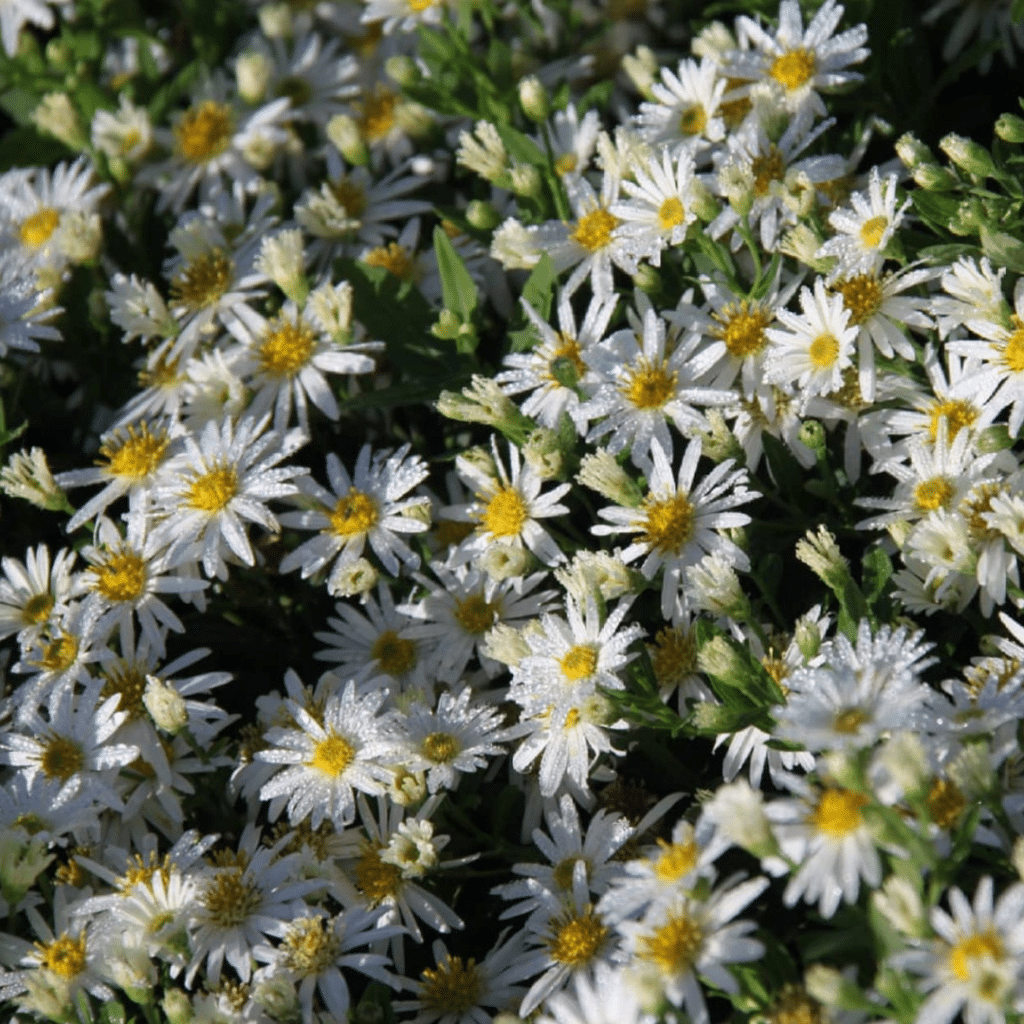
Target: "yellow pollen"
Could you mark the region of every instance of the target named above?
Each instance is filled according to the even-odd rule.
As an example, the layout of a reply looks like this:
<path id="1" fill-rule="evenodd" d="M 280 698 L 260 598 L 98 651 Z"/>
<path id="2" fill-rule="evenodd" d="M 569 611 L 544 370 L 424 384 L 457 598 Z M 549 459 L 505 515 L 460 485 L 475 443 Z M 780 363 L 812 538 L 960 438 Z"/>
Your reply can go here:
<path id="1" fill-rule="evenodd" d="M 961 511 L 967 521 L 968 528 L 973 538 L 981 542 L 994 539 L 1000 536 L 999 532 L 989 525 L 985 518 L 986 514 L 992 513 L 992 499 L 1006 493 L 999 483 L 982 483 L 972 489 L 969 496 L 963 503 Z"/>
<path id="2" fill-rule="evenodd" d="M 306 764 L 333 779 L 339 778 L 352 763 L 356 754 L 356 748 L 342 736 L 332 733 L 325 739 L 317 742 L 312 757 Z"/>
<path id="3" fill-rule="evenodd" d="M 35 594 L 26 601 L 21 610 L 21 620 L 27 626 L 38 625 L 47 621 L 54 606 L 54 597 L 48 592 Z"/>
<path id="4" fill-rule="evenodd" d="M 811 997 L 802 986 L 790 983 L 784 986 L 767 1017 L 768 1024 L 824 1024 L 831 1017 L 824 1012 L 823 1005 Z"/>
<path id="5" fill-rule="evenodd" d="M 48 944 L 35 944 L 41 955 L 41 966 L 65 980 L 70 980 L 84 971 L 87 964 L 85 935 L 74 938 L 65 933 Z"/>
<path id="6" fill-rule="evenodd" d="M 104 672 L 104 681 L 101 691 L 101 699 L 106 699 L 115 694 L 120 696 L 118 711 L 127 712 L 130 719 L 140 718 L 145 709 L 143 697 L 147 683 L 145 672 L 139 665 L 121 662 L 108 666 Z"/>
<path id="7" fill-rule="evenodd" d="M 33 836 L 45 829 L 49 828 L 49 823 L 37 814 L 30 812 L 26 812 L 17 816 L 12 823 L 12 827 L 20 828 L 26 832 L 29 836 Z"/>
<path id="8" fill-rule="evenodd" d="M 437 0 L 407 0 L 410 10 L 414 13 L 421 13 L 434 5 Z"/>
<path id="9" fill-rule="evenodd" d="M 577 378 L 582 378 L 588 369 L 582 358 L 580 346 L 577 340 L 559 332 L 557 336 L 560 343 L 555 349 L 548 366 L 547 376 L 549 380 L 557 381 L 554 371 L 555 363 L 560 360 L 570 362 L 575 371 Z"/>
<path id="10" fill-rule="evenodd" d="M 547 940 L 551 958 L 561 963 L 574 967 L 580 967 L 591 962 L 606 941 L 610 933 L 610 929 L 596 912 L 591 909 L 582 915 L 569 915 L 555 921 L 551 937 Z"/>
<path id="11" fill-rule="evenodd" d="M 681 843 L 668 843 L 659 839 L 658 844 L 661 849 L 654 866 L 655 875 L 663 882 L 676 882 L 693 870 L 697 862 L 699 850 L 695 841 L 691 840 Z"/>
<path id="12" fill-rule="evenodd" d="M 79 650 L 79 643 L 77 638 L 62 631 L 58 635 L 52 638 L 44 647 L 40 658 L 34 663 L 45 671 L 59 674 L 70 668 L 76 660 Z"/>
<path id="13" fill-rule="evenodd" d="M 882 299 L 882 287 L 875 276 L 867 274 L 860 274 L 840 282 L 835 286 L 837 291 L 842 294 L 845 306 L 850 312 L 850 325 L 860 325 L 870 319 L 880 307 Z"/>
<path id="14" fill-rule="evenodd" d="M 809 357 L 813 365 L 818 369 L 826 369 L 834 365 L 839 355 L 839 344 L 836 338 L 830 333 L 823 333 L 815 338 L 811 343 L 808 350 Z"/>
<path id="15" fill-rule="evenodd" d="M 772 320 L 771 311 L 744 300 L 738 304 L 729 304 L 713 316 L 721 326 L 714 329 L 714 333 L 722 339 L 728 351 L 734 358 L 741 359 L 755 354 L 761 351 L 767 343 L 765 330 Z"/>
<path id="16" fill-rule="evenodd" d="M 718 105 L 718 112 L 730 130 L 738 128 L 752 108 L 752 103 L 748 96 L 743 95 L 736 98 L 722 102 Z M 729 95 L 739 88 L 745 87 L 747 83 L 743 79 L 727 78 L 724 95 Z"/>
<path id="17" fill-rule="evenodd" d="M 1019 373 L 1024 372 L 1024 322 L 1014 314 L 1012 321 L 1015 329 L 1008 337 L 1002 351 L 1002 363 L 1013 373 Z"/>
<path id="18" fill-rule="evenodd" d="M 785 171 L 785 164 L 782 155 L 773 144 L 767 154 L 756 158 L 752 161 L 753 187 L 756 196 L 763 197 L 767 195 L 772 181 L 781 181 Z"/>
<path id="19" fill-rule="evenodd" d="M 169 881 L 171 874 L 171 862 L 169 856 L 165 856 L 162 861 L 157 861 L 155 854 L 151 852 L 148 861 L 144 860 L 139 854 L 135 854 L 122 874 L 117 878 L 116 887 L 123 895 L 128 895 L 135 886 L 144 886 L 152 892 L 152 883 L 155 876 L 160 875 L 165 884 Z"/>
<path id="20" fill-rule="evenodd" d="M 667 232 L 684 223 L 686 218 L 685 209 L 680 199 L 674 195 L 664 201 L 658 211 L 658 223 L 661 230 Z"/>
<path id="21" fill-rule="evenodd" d="M 999 962 L 1004 959 L 1005 953 L 1002 941 L 993 929 L 973 934 L 958 941 L 950 950 L 948 958 L 949 969 L 957 979 L 963 982 L 969 981 L 971 977 L 973 962 L 984 958 Z"/>
<path id="22" fill-rule="evenodd" d="M 100 446 L 99 454 L 107 460 L 106 471 L 111 476 L 125 478 L 132 481 L 141 482 L 150 476 L 161 463 L 171 440 L 161 427 L 152 433 L 146 423 L 137 431 L 132 427 L 128 427 L 126 437 L 115 435 Z"/>
<path id="23" fill-rule="evenodd" d="M 573 707 L 567 712 L 565 720 L 562 727 L 567 730 L 574 728 L 579 723 L 581 716 L 578 708 Z"/>
<path id="24" fill-rule="evenodd" d="M 815 809 L 809 817 L 809 823 L 819 831 L 834 839 L 840 839 L 857 829 L 863 821 L 861 810 L 869 802 L 868 798 L 851 790 L 835 788 L 824 791 Z"/>
<path id="25" fill-rule="evenodd" d="M 788 91 L 794 90 L 804 85 L 814 76 L 816 68 L 816 61 L 813 53 L 803 48 L 798 48 L 782 55 L 775 59 L 769 69 L 769 75 L 777 81 Z"/>
<path id="26" fill-rule="evenodd" d="M 859 234 L 862 244 L 867 248 L 875 248 L 879 245 L 889 223 L 885 216 L 880 215 L 866 221 L 860 228 Z"/>
<path id="27" fill-rule="evenodd" d="M 371 658 L 376 659 L 382 671 L 386 674 L 397 677 L 413 669 L 417 659 L 415 642 L 401 637 L 393 630 L 385 630 L 376 639 L 370 649 Z"/>
<path id="28" fill-rule="evenodd" d="M 649 648 L 653 670 L 658 683 L 663 686 L 678 685 L 695 670 L 697 650 L 696 639 L 692 633 L 679 627 L 665 627 L 656 635 L 654 646 Z"/>
<path id="29" fill-rule="evenodd" d="M 946 477 L 933 477 L 918 484 L 914 490 L 914 501 L 917 508 L 923 512 L 931 512 L 941 508 L 947 508 L 950 504 L 955 492 L 953 484 Z"/>
<path id="30" fill-rule="evenodd" d="M 145 560 L 135 552 L 128 549 L 108 555 L 104 561 L 92 567 L 91 572 L 94 577 L 92 588 L 113 604 L 135 601 L 143 594 L 148 578 Z"/>
<path id="31" fill-rule="evenodd" d="M 949 831 L 957 825 L 967 805 L 967 801 L 959 787 L 952 780 L 937 778 L 930 787 L 926 800 L 930 816 L 935 823 L 944 830 Z"/>
<path id="32" fill-rule="evenodd" d="M 674 554 L 678 555 L 692 538 L 695 530 L 695 507 L 684 494 L 677 494 L 667 498 L 659 499 L 649 496 L 645 499 L 644 508 L 645 518 L 639 523 L 644 529 L 640 539 L 651 548 L 664 555 Z"/>
<path id="33" fill-rule="evenodd" d="M 649 936 L 641 937 L 638 954 L 642 959 L 652 962 L 666 975 L 675 975 L 691 970 L 696 961 L 703 943 L 704 935 L 701 925 L 684 912 L 673 914 Z"/>
<path id="34" fill-rule="evenodd" d="M 707 113 L 701 104 L 695 104 L 685 109 L 680 116 L 678 125 L 680 133 L 686 136 L 695 136 L 704 132 L 708 123 Z"/>
<path id="35" fill-rule="evenodd" d="M 173 304 L 184 306 L 191 311 L 196 312 L 215 304 L 228 289 L 231 283 L 234 269 L 232 261 L 223 250 L 215 249 L 195 258 L 170 282 L 170 296 Z"/>
<path id="36" fill-rule="evenodd" d="M 40 767 L 46 777 L 66 781 L 83 769 L 85 762 L 84 753 L 79 745 L 71 739 L 54 734 L 49 739 L 44 746 L 40 760 Z"/>
<path id="37" fill-rule="evenodd" d="M 159 357 L 151 369 L 143 369 L 138 372 L 137 379 L 141 388 L 166 388 L 175 387 L 185 379 L 183 375 L 178 373 L 178 360 L 171 359 L 165 354 Z"/>
<path id="38" fill-rule="evenodd" d="M 442 764 L 448 763 L 455 759 L 461 749 L 458 740 L 448 733 L 436 732 L 425 737 L 421 745 L 421 753 L 429 760 L 435 763 Z"/>
<path id="39" fill-rule="evenodd" d="M 363 101 L 361 114 L 358 121 L 364 139 L 370 143 L 381 141 L 391 132 L 395 125 L 395 112 L 399 102 L 398 95 L 379 85 Z"/>
<path id="40" fill-rule="evenodd" d="M 316 347 L 316 335 L 312 328 L 302 322 L 301 318 L 295 323 L 283 318 L 271 322 L 267 334 L 257 350 L 261 371 L 272 377 L 292 377 L 304 366 L 308 363 Z"/>
<path id="41" fill-rule="evenodd" d="M 281 946 L 285 966 L 301 977 L 318 975 L 335 965 L 341 945 L 332 928 L 330 920 L 320 916 L 294 919 L 289 925 Z"/>
<path id="42" fill-rule="evenodd" d="M 482 993 L 482 984 L 474 958 L 464 962 L 461 957 L 446 955 L 433 969 L 427 968 L 422 972 L 419 999 L 427 1009 L 438 1015 L 456 1015 L 460 1017 L 477 1005 Z"/>
<path id="43" fill-rule="evenodd" d="M 612 232 L 619 223 L 619 219 L 602 207 L 598 207 L 581 217 L 569 237 L 588 252 L 592 253 L 607 246 L 610 242 Z"/>
<path id="44" fill-rule="evenodd" d="M 397 865 L 382 861 L 380 857 L 381 847 L 367 846 L 355 866 L 356 885 L 367 898 L 371 905 L 375 905 L 396 894 L 401 886 L 401 870 Z"/>
<path id="45" fill-rule="evenodd" d="M 563 674 L 569 682 L 576 682 L 590 676 L 595 672 L 598 662 L 598 655 L 594 648 L 588 645 L 575 645 L 569 649 L 559 662 Z"/>
<path id="46" fill-rule="evenodd" d="M 383 268 L 400 280 L 410 281 L 414 279 L 416 271 L 415 262 L 410 253 L 405 247 L 396 242 L 392 242 L 385 246 L 379 247 L 372 250 L 363 257 L 363 262 L 370 266 Z"/>
<path id="47" fill-rule="evenodd" d="M 212 100 L 207 100 L 185 112 L 174 127 L 175 149 L 179 156 L 192 163 L 203 163 L 225 151 L 229 144 L 234 127 L 232 114 L 229 108 Z"/>
<path id="48" fill-rule="evenodd" d="M 198 477 L 190 484 L 186 499 L 188 504 L 196 510 L 212 513 L 221 512 L 236 495 L 238 490 L 237 474 L 232 467 L 218 467 Z"/>
<path id="49" fill-rule="evenodd" d="M 365 534 L 377 523 L 380 515 L 376 501 L 371 495 L 352 488 L 346 496 L 339 499 L 333 511 L 328 514 L 331 525 L 330 530 L 337 535 L 346 538 Z"/>
<path id="50" fill-rule="evenodd" d="M 496 603 L 488 602 L 482 594 L 471 594 L 455 602 L 454 617 L 459 624 L 468 633 L 474 635 L 482 634 L 494 624 L 497 607 Z"/>
<path id="51" fill-rule="evenodd" d="M 578 159 L 575 153 L 565 153 L 555 161 L 555 170 L 560 175 L 565 175 L 575 171 L 578 165 Z"/>
<path id="52" fill-rule="evenodd" d="M 870 721 L 870 716 L 862 710 L 857 708 L 848 708 L 835 715 L 832 725 L 833 731 L 842 735 L 854 735 L 859 731 L 860 727 Z"/>
<path id="53" fill-rule="evenodd" d="M 214 923 L 222 928 L 236 927 L 245 922 L 250 915 L 259 908 L 262 902 L 262 895 L 259 887 L 254 880 L 245 876 L 243 867 L 236 866 L 222 868 L 208 881 L 200 899 L 209 917 Z"/>
<path id="54" fill-rule="evenodd" d="M 770 652 L 761 659 L 761 664 L 769 675 L 778 685 L 782 686 L 782 682 L 788 674 L 790 669 L 784 659 L 774 655 L 774 652 Z"/>
<path id="55" fill-rule="evenodd" d="M 347 215 L 351 218 L 357 218 L 361 216 L 367 207 L 367 200 L 365 192 L 361 186 L 347 177 L 343 177 L 336 181 L 329 183 L 330 191 L 339 204 L 343 207 Z"/>
<path id="56" fill-rule="evenodd" d="M 488 502 L 482 514 L 481 526 L 496 537 L 502 538 L 519 536 L 523 526 L 529 520 L 529 510 L 520 493 L 513 487 L 503 487 L 498 490 Z"/>
<path id="57" fill-rule="evenodd" d="M 663 407 L 675 394 L 677 382 L 677 373 L 667 371 L 664 364 L 654 365 L 642 356 L 634 365 L 627 368 L 625 382 L 620 385 L 620 391 L 636 409 L 657 409 Z"/>
<path id="58" fill-rule="evenodd" d="M 962 428 L 971 426 L 977 418 L 978 410 L 968 401 L 961 399 L 949 399 L 951 400 L 936 402 L 930 409 L 929 431 L 932 441 L 937 440 L 939 421 L 946 417 L 948 441 L 952 442 Z"/>
<path id="59" fill-rule="evenodd" d="M 31 248 L 37 248 L 47 242 L 59 224 L 60 214 L 56 209 L 49 207 L 43 207 L 22 222 L 19 229 L 19 238 L 22 244 Z"/>

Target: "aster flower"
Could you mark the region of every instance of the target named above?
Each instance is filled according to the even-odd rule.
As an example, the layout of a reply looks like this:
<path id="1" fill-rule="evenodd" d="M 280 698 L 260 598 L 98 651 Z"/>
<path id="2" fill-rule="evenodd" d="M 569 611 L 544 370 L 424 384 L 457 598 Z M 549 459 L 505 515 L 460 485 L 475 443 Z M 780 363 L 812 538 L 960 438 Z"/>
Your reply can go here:
<path id="1" fill-rule="evenodd" d="M 572 989 L 555 993 L 548 998 L 541 1014 L 537 1019 L 537 1024 L 653 1024 L 655 1017 L 645 1008 L 641 993 L 628 980 L 623 969 L 612 968 L 602 962 L 595 966 L 592 981 L 586 974 L 579 974 L 574 978 Z"/>
<path id="2" fill-rule="evenodd" d="M 333 494 L 309 478 L 303 481 L 302 489 L 317 505 L 312 511 L 284 513 L 281 518 L 283 525 L 318 531 L 317 536 L 303 543 L 281 561 L 280 571 L 289 572 L 300 567 L 304 578 L 322 569 L 333 559 L 334 565 L 327 582 L 329 592 L 334 593 L 344 569 L 361 556 L 367 543 L 388 571 L 397 576 L 401 563 L 415 569 L 420 560 L 398 535 L 425 531 L 429 525 L 417 512 L 423 509 L 425 498 L 403 497 L 426 478 L 429 470 L 418 455 L 407 458 L 411 446 L 405 445 L 396 452 L 373 452 L 368 444 L 361 449 L 352 477 L 333 452 L 327 455 L 327 471 Z"/>
<path id="3" fill-rule="evenodd" d="M 52 620 L 61 618 L 77 588 L 77 579 L 71 574 L 76 555 L 73 550 L 61 548 L 52 560 L 47 545 L 27 549 L 25 563 L 12 557 L 4 557 L 2 561 L 3 576 L 0 580 L 0 640 L 12 635 L 27 636 L 39 632 Z"/>

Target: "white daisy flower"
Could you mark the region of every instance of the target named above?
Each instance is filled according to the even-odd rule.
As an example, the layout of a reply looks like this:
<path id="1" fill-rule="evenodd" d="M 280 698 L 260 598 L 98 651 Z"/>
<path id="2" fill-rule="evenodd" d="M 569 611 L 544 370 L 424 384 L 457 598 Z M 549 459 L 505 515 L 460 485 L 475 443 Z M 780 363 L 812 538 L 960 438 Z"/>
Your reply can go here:
<path id="1" fill-rule="evenodd" d="M 0 580 L 0 640 L 17 633 L 20 639 L 39 632 L 52 620 L 61 618 L 76 591 L 78 582 L 72 571 L 76 555 L 73 550 L 61 548 L 52 560 L 47 545 L 40 544 L 35 548 L 27 549 L 25 562 L 6 556 L 2 559 L 3 576 Z"/>
<path id="2" fill-rule="evenodd" d="M 360 696 L 353 681 L 349 681 L 341 692 L 328 697 L 320 715 L 316 718 L 291 698 L 285 702 L 294 725 L 272 727 L 265 734 L 266 747 L 256 752 L 256 760 L 272 764 L 292 765 L 274 776 L 260 788 L 260 800 L 269 801 L 268 815 L 273 821 L 286 806 L 289 820 L 294 825 L 309 816 L 312 828 L 316 828 L 328 817 L 340 828 L 355 818 L 355 791 L 380 795 L 393 774 L 389 763 L 397 747 L 394 734 L 395 712 L 378 713 L 389 694 L 386 687 Z"/>
<path id="3" fill-rule="evenodd" d="M 55 23 L 53 6 L 61 7 L 68 4 L 68 0 L 12 0 L 0 6 L 0 38 L 7 56 L 12 58 L 17 54 L 20 32 L 25 24 L 31 24 L 47 31 L 53 28 Z"/>
<path id="4" fill-rule="evenodd" d="M 765 376 L 769 382 L 781 385 L 797 385 L 802 391 L 804 405 L 811 396 L 828 394 L 843 387 L 843 370 L 850 366 L 859 328 L 850 324 L 850 310 L 846 308 L 841 294 L 828 295 L 823 279 L 817 278 L 813 292 L 805 286 L 800 292 L 801 316 L 783 308 L 777 311 L 777 318 L 784 328 L 766 328 L 771 347 L 766 363 Z"/>
<path id="5" fill-rule="evenodd" d="M 361 556 L 367 543 L 388 572 L 398 576 L 402 564 L 414 568 L 419 565 L 419 558 L 398 535 L 425 532 L 429 526 L 422 515 L 426 498 L 405 496 L 428 476 L 428 467 L 417 454 L 409 458 L 409 444 L 394 452 L 373 452 L 369 445 L 362 446 L 352 477 L 333 452 L 327 455 L 327 472 L 333 494 L 308 477 L 302 481 L 302 492 L 313 500 L 315 507 L 310 511 L 284 513 L 280 519 L 284 525 L 319 532 L 286 556 L 280 564 L 280 572 L 289 572 L 301 567 L 303 579 L 335 561 L 327 582 L 328 591 L 333 594 L 345 569 Z"/>
<path id="6" fill-rule="evenodd" d="M 153 492 L 153 513 L 156 521 L 147 546 L 147 555 L 166 547 L 169 565 L 199 559 L 207 576 L 226 580 L 228 572 L 224 556 L 229 553 L 248 566 L 256 560 L 243 523 L 252 521 L 275 533 L 279 524 L 264 504 L 270 499 L 296 494 L 298 489 L 291 479 L 306 472 L 302 467 L 275 467 L 303 443 L 301 435 L 291 433 L 282 438 L 274 431 L 265 431 L 270 417 L 257 421 L 249 417 L 236 424 L 228 417 L 220 424 L 209 422 L 198 443 L 190 436 L 183 437 L 185 450 L 166 468 Z"/>
<path id="7" fill-rule="evenodd" d="M 986 331 L 991 331 L 993 324 L 1004 323 L 1007 312 L 1002 286 L 1006 267 L 993 268 L 988 257 L 982 257 L 980 263 L 971 257 L 962 256 L 946 269 L 941 278 L 944 295 L 934 295 L 931 300 L 931 311 L 937 321 L 940 338 L 944 339 L 958 327 L 965 327 L 972 333 L 987 337 Z"/>
<path id="8" fill-rule="evenodd" d="M 549 997 L 540 1016 L 536 1018 L 537 1024 L 654 1024 L 655 1016 L 648 1011 L 639 989 L 630 983 L 622 969 L 614 969 L 603 963 L 595 965 L 592 981 L 587 975 L 579 974 L 574 978 L 572 991 L 557 992 Z"/>
<path id="9" fill-rule="evenodd" d="M 895 174 L 888 175 L 883 182 L 876 165 L 869 172 L 868 193 L 856 192 L 849 197 L 852 207 L 833 210 L 827 219 L 836 234 L 824 243 L 815 254 L 815 258 L 834 257 L 837 261 L 829 279 L 876 273 L 885 259 L 884 250 L 903 221 L 905 212 L 910 202 L 909 196 L 897 209 L 897 178 Z"/>
<path id="10" fill-rule="evenodd" d="M 733 565 L 744 571 L 750 567 L 747 556 L 720 531 L 749 523 L 751 518 L 745 513 L 728 511 L 755 499 L 756 494 L 746 489 L 746 470 L 732 470 L 732 459 L 719 464 L 694 487 L 694 481 L 701 454 L 701 439 L 696 437 L 687 447 L 677 475 L 673 475 L 669 456 L 655 439 L 651 444 L 653 459 L 648 475 L 648 494 L 639 508 L 612 506 L 599 510 L 598 515 L 610 524 L 592 526 L 592 532 L 600 536 L 639 532 L 639 539 L 620 552 L 620 559 L 627 564 L 646 555 L 640 569 L 645 578 L 652 579 L 663 569 L 661 595 L 662 614 L 669 620 L 684 594 L 684 570 L 706 554 L 719 553 Z"/>
<path id="11" fill-rule="evenodd" d="M 554 112 L 548 124 L 547 138 L 550 144 L 555 170 L 564 180 L 579 177 L 588 170 L 595 148 L 600 127 L 600 119 L 596 110 L 588 110 L 581 119 L 573 103 L 568 103 L 565 109 Z M 538 139 L 539 144 L 543 145 L 543 140 Z"/>
<path id="12" fill-rule="evenodd" d="M 40 351 L 39 340 L 61 341 L 62 333 L 49 322 L 61 313 L 62 309 L 52 304 L 52 291 L 40 292 L 37 283 L 25 274 L 15 254 L 10 250 L 0 256 L 0 357 L 5 357 L 10 350 L 36 353 Z"/>
<path id="13" fill-rule="evenodd" d="M 691 58 L 679 62 L 676 73 L 664 66 L 660 72 L 660 79 L 651 83 L 650 92 L 655 102 L 643 102 L 634 123 L 640 138 L 666 152 L 675 160 L 685 154 L 692 158 L 691 164 L 702 161 L 714 143 L 722 142 L 726 128 L 717 110 L 727 86 L 726 79 L 720 76 L 718 66 L 710 57 L 704 57 L 699 63 Z"/>

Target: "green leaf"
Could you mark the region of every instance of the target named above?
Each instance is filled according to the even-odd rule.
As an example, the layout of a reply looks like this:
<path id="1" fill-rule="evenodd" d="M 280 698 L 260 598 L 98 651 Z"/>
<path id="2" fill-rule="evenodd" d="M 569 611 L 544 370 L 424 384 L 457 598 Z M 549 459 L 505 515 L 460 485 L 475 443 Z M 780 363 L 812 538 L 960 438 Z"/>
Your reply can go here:
<path id="1" fill-rule="evenodd" d="M 442 283 L 444 306 L 458 317 L 461 323 L 469 323 L 478 304 L 477 288 L 464 264 L 444 230 L 439 226 L 434 229 L 433 241 Z"/>
<path id="2" fill-rule="evenodd" d="M 875 547 L 866 553 L 862 562 L 863 573 L 862 575 L 864 594 L 869 604 L 874 604 L 884 593 L 894 571 L 893 563 L 882 547 Z"/>
<path id="3" fill-rule="evenodd" d="M 545 252 L 533 269 L 522 290 L 522 299 L 545 321 L 549 319 L 556 278 L 556 274 L 550 257 Z M 519 323 L 523 326 L 508 332 L 511 352 L 520 352 L 532 350 L 539 341 L 537 330 L 524 314 L 519 317 Z"/>
<path id="4" fill-rule="evenodd" d="M 0 450 L 20 436 L 28 428 L 28 421 L 24 421 L 20 426 L 12 429 L 8 429 L 6 423 L 6 413 L 2 398 L 0 398 Z"/>
<path id="5" fill-rule="evenodd" d="M 101 1007 L 98 1018 L 100 1024 L 125 1024 L 126 1020 L 126 1014 L 123 1006 L 118 1001 L 105 1001 Z"/>
<path id="6" fill-rule="evenodd" d="M 1013 236 L 1005 233 L 992 230 L 983 223 L 980 227 L 980 237 L 983 252 L 998 266 L 1002 266 L 1019 273 L 1024 273 L 1024 243 Z"/>

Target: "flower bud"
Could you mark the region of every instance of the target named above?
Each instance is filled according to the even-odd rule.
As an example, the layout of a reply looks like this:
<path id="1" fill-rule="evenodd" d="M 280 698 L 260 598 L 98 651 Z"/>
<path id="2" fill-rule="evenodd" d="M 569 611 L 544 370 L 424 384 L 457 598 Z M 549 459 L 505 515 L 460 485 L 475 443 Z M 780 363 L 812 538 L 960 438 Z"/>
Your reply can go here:
<path id="1" fill-rule="evenodd" d="M 89 146 L 88 132 L 77 111 L 66 93 L 49 93 L 43 97 L 32 114 L 32 120 L 40 132 L 53 136 L 73 150 L 82 151 Z"/>
<path id="2" fill-rule="evenodd" d="M 188 725 L 188 713 L 183 699 L 175 688 L 154 675 L 148 675 L 143 697 L 143 703 L 157 727 L 172 736 L 182 731 Z"/>
<path id="3" fill-rule="evenodd" d="M 290 6 L 286 3 L 272 3 L 261 6 L 258 12 L 258 18 L 261 30 L 267 38 L 290 38 L 294 33 L 294 26 Z"/>
<path id="4" fill-rule="evenodd" d="M 406 55 L 393 55 L 385 60 L 385 72 L 398 86 L 406 86 L 414 84 L 420 76 L 419 70 L 414 60 Z"/>
<path id="5" fill-rule="evenodd" d="M 236 82 L 239 94 L 245 102 L 254 105 L 261 103 L 265 99 L 272 71 L 272 64 L 265 55 L 260 53 L 246 53 L 237 58 L 235 65 Z"/>
<path id="6" fill-rule="evenodd" d="M 536 198 L 540 196 L 543 187 L 543 183 L 540 173 L 537 168 L 529 164 L 514 164 L 511 170 L 511 189 L 517 195 L 524 198 Z"/>
<path id="7" fill-rule="evenodd" d="M 466 208 L 466 220 L 474 227 L 481 230 L 492 230 L 500 222 L 500 214 L 492 204 L 479 200 L 472 200 Z"/>
<path id="8" fill-rule="evenodd" d="M 534 121 L 538 123 L 543 122 L 548 116 L 550 112 L 550 105 L 546 90 L 537 77 L 532 75 L 521 80 L 518 89 L 520 103 L 525 114 Z"/>
<path id="9" fill-rule="evenodd" d="M 936 161 L 929 147 L 920 141 L 913 133 L 907 132 L 898 139 L 895 144 L 896 151 L 901 160 L 909 170 L 921 164 L 928 164 L 935 165 Z"/>
<path id="10" fill-rule="evenodd" d="M 956 134 L 950 133 L 941 140 L 939 144 L 940 148 L 950 159 L 956 165 L 968 173 L 981 178 L 991 177 L 995 172 L 995 168 L 991 155 L 986 148 L 974 141 Z"/>
<path id="11" fill-rule="evenodd" d="M 192 1007 L 188 996 L 183 990 L 172 988 L 166 992 L 161 1002 L 161 1008 L 166 1016 L 169 1024 L 189 1024 L 192 1020 Z"/>
<path id="12" fill-rule="evenodd" d="M 1000 116 L 995 125 L 995 134 L 1004 141 L 1017 144 L 1024 143 L 1024 119 L 1014 114 L 1007 113 Z"/>
<path id="13" fill-rule="evenodd" d="M 356 166 L 365 166 L 369 161 L 369 150 L 356 122 L 351 116 L 344 114 L 338 114 L 331 118 L 326 127 L 326 133 L 328 137 L 349 164 Z"/>

